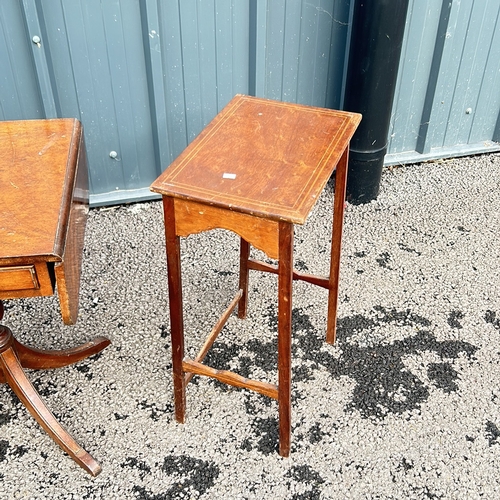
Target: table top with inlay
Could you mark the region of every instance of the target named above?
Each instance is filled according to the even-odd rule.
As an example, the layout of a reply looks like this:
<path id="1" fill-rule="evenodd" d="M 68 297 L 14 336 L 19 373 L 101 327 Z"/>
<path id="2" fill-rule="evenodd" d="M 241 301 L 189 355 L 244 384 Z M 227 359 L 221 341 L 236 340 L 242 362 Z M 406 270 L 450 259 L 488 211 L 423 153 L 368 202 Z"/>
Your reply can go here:
<path id="1" fill-rule="evenodd" d="M 270 219 L 303 224 L 345 150 L 361 118 L 359 114 L 275 101 L 237 94 L 229 103 L 152 185 L 152 190 L 163 195 L 185 199 Z"/>
<path id="2" fill-rule="evenodd" d="M 73 195 L 75 170 L 82 132 L 80 122 L 74 119 L 55 119 L 50 120 L 6 121 L 0 124 L 0 263 L 15 263 L 13 259 L 24 260 L 27 256 L 48 261 L 60 261 L 64 248 L 69 212 Z"/>

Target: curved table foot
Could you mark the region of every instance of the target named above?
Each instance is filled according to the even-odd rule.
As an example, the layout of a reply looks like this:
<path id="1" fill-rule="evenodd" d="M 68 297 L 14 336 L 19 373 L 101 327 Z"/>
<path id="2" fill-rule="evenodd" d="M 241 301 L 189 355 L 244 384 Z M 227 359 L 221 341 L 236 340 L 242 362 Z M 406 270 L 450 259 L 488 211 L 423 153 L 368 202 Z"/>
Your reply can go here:
<path id="1" fill-rule="evenodd" d="M 16 352 L 22 367 L 30 369 L 52 369 L 67 366 L 98 353 L 111 343 L 109 339 L 102 337 L 97 338 L 80 346 L 74 348 L 62 350 L 42 350 L 26 346 L 22 344 L 13 337 L 13 347 Z"/>
<path id="2" fill-rule="evenodd" d="M 10 330 L 0 324 L 0 382 L 7 382 L 15 393 L 37 421 L 55 442 L 79 465 L 93 476 L 98 475 L 101 471 L 101 467 L 90 454 L 83 449 L 57 420 L 41 398 L 36 390 L 24 373 L 23 366 L 31 368 L 53 368 L 68 365 L 100 351 L 110 343 L 109 339 L 100 338 L 74 349 L 59 351 L 41 351 L 24 346 L 15 340 Z M 40 362 L 36 362 L 35 356 L 40 356 Z M 19 348 L 21 356 L 17 356 Z"/>

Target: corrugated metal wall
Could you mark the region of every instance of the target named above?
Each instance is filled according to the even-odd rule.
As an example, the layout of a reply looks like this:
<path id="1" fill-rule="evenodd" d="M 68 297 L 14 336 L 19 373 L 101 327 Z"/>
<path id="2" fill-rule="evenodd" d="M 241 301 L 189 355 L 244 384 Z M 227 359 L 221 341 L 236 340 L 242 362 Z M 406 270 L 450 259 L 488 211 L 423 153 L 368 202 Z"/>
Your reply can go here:
<path id="1" fill-rule="evenodd" d="M 150 198 L 148 186 L 237 92 L 320 106 L 340 107 L 342 103 L 346 53 L 353 0 L 0 0 L 0 120 L 76 116 L 84 123 L 90 165 L 91 201 L 94 205 Z M 410 161 L 477 148 L 494 149 L 499 138 L 500 81 L 499 0 L 415 0 L 411 3 L 396 97 L 388 161 Z"/>
<path id="2" fill-rule="evenodd" d="M 386 164 L 400 163 L 482 152 L 499 150 L 500 132 L 500 0 L 413 0 L 410 6 L 393 111 L 388 154 Z"/>

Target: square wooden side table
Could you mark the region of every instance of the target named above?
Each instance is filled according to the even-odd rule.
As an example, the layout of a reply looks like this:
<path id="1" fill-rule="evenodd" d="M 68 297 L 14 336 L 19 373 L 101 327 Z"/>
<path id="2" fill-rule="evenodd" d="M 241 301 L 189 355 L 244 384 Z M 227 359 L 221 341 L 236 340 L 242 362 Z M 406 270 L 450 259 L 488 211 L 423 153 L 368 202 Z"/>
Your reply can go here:
<path id="1" fill-rule="evenodd" d="M 88 186 L 87 165 L 82 126 L 79 121 L 72 119 L 42 120 L 0 122 L 0 321 L 4 312 L 2 300 L 51 295 L 57 290 L 64 324 L 73 324 L 77 318 L 81 263 L 88 206 Z M 91 455 L 85 451 L 59 423 L 47 407 L 25 374 L 23 368 L 36 369 L 51 369 L 69 365 L 99 352 L 111 342 L 103 336 L 76 348 L 56 351 L 45 351 L 26 346 L 17 341 L 8 327 L 0 325 L 0 383 L 8 383 L 21 401 L 56 443 L 90 474 L 97 475 L 101 468 Z"/>
<path id="2" fill-rule="evenodd" d="M 328 301 L 327 342 L 334 343 L 335 336 L 341 242 L 344 210 L 349 142 L 362 116 L 356 114 L 237 95 L 152 185 L 151 189 L 163 196 L 171 325 L 175 411 L 177 422 L 185 422 L 185 387 L 194 374 L 209 376 L 228 384 L 253 390 L 279 401 L 279 451 L 282 456 L 289 456 L 291 425 L 291 346 L 292 280 L 301 280 L 329 289 Z M 239 291 L 208 337 L 195 360 L 184 358 L 184 332 L 179 237 L 221 227 L 241 236 Z M 249 269 L 278 274 L 278 385 L 247 379 L 233 372 L 218 370 L 201 363 L 233 310 L 238 306 L 238 316 L 243 319 L 246 315 Z M 301 273 L 293 269 L 293 240 L 294 224 L 303 224 L 335 168 L 336 178 L 330 273 L 326 278 Z M 262 250 L 272 259 L 278 259 L 277 267 L 250 258 L 250 245 Z"/>

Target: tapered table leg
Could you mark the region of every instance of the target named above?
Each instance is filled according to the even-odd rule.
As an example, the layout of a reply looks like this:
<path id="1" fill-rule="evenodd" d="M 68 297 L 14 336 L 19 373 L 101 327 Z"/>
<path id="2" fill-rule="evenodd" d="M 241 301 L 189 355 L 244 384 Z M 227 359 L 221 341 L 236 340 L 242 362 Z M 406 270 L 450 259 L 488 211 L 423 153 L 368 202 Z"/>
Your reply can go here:
<path id="1" fill-rule="evenodd" d="M 288 457 L 290 452 L 291 418 L 291 335 L 292 301 L 293 261 L 293 223 L 279 222 L 279 252 L 278 275 L 278 291 L 279 295 L 278 306 L 278 393 L 279 415 L 279 452 L 281 456 Z"/>
<path id="2" fill-rule="evenodd" d="M 93 476 L 98 475 L 101 471 L 101 467 L 90 454 L 83 449 L 55 418 L 24 373 L 21 363 L 14 349 L 13 335 L 8 328 L 0 326 L 0 372 L 5 380 L 32 415 L 53 440 L 79 465 Z"/>
<path id="3" fill-rule="evenodd" d="M 247 311 L 248 295 L 248 288 L 249 272 L 248 261 L 250 254 L 250 244 L 242 238 L 240 240 L 240 259 L 239 282 L 239 289 L 243 292 L 238 305 L 238 317 L 243 320 L 246 316 Z"/>
<path id="4" fill-rule="evenodd" d="M 346 190 L 348 159 L 348 148 L 346 148 L 341 159 L 338 164 L 336 169 L 334 203 L 334 207 L 331 249 L 331 259 L 329 279 L 328 309 L 326 341 L 330 344 L 334 344 L 336 336 L 336 326 L 338 302 L 341 246 L 344 216 Z"/>
<path id="5" fill-rule="evenodd" d="M 163 200 L 167 261 L 171 335 L 175 412 L 176 420 L 183 424 L 185 420 L 186 400 L 185 379 L 182 364 L 184 357 L 184 336 L 183 313 L 182 290 L 181 273 L 180 250 L 180 238 L 176 235 L 175 216 L 174 199 L 169 197 L 164 196 Z"/>

